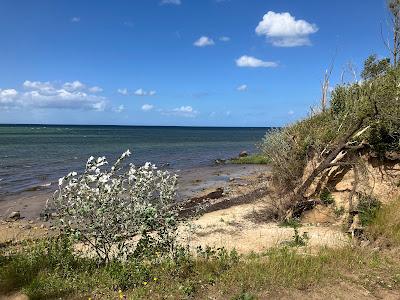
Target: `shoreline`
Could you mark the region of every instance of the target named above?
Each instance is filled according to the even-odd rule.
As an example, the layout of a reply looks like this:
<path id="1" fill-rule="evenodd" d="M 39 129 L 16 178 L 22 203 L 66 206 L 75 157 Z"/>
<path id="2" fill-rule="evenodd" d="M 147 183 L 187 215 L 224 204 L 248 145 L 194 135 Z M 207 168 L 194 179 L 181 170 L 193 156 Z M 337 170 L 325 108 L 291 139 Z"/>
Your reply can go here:
<path id="1" fill-rule="evenodd" d="M 189 200 L 194 197 L 198 197 L 214 189 L 221 188 L 225 188 L 231 184 L 239 184 L 243 181 L 242 177 L 249 176 L 264 172 L 268 172 L 269 167 L 265 165 L 246 165 L 225 164 L 221 165 L 202 166 L 184 170 L 170 171 L 179 175 L 177 194 L 177 201 L 181 202 Z M 21 220 L 37 222 L 44 207 L 47 199 L 51 198 L 56 189 L 55 185 L 52 184 L 50 188 L 32 191 L 25 191 L 17 194 L 4 197 L 0 202 L 0 221 L 6 221 L 10 213 L 18 210 L 21 214 Z"/>

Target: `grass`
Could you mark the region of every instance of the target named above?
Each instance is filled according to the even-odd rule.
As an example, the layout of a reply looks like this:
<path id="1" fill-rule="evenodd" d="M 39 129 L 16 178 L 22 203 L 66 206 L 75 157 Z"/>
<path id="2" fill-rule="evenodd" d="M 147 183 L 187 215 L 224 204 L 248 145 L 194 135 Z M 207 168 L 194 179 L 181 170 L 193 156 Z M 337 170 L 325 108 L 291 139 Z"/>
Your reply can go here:
<path id="1" fill-rule="evenodd" d="M 373 240 L 378 240 L 382 243 L 388 246 L 400 246 L 400 198 L 388 204 L 383 206 L 376 211 L 374 210 L 375 215 L 373 219 L 368 227 L 366 233 L 369 238 Z"/>
<path id="2" fill-rule="evenodd" d="M 398 251 L 377 251 L 373 247 L 361 247 L 353 245 L 338 249 L 321 248 L 312 250 L 306 247 L 277 247 L 263 253 L 239 256 L 235 251 L 228 252 L 224 249 L 207 248 L 203 249 L 199 248 L 196 254 L 191 254 L 182 248 L 175 252 L 174 258 L 157 256 L 152 259 L 131 259 L 124 262 L 114 261 L 107 265 L 101 264 L 92 259 L 79 257 L 73 254 L 71 243 L 61 237 L 37 242 L 30 242 L 15 248 L 5 247 L 0 250 L 0 296 L 18 291 L 26 294 L 31 299 L 121 299 L 125 297 L 129 299 L 208 299 L 262 299 L 267 291 L 268 296 L 295 291 L 315 291 L 344 282 L 351 287 L 360 287 L 372 291 L 383 288 L 392 289 L 400 289 L 400 255 Z M 384 240 L 387 246 L 400 247 L 400 199 L 376 210 L 366 230 L 365 236 L 374 241 Z M 293 221 L 285 225 L 297 228 L 298 224 Z"/>
<path id="3" fill-rule="evenodd" d="M 395 286 L 400 266 L 393 262 L 395 258 L 365 248 L 351 247 L 340 249 L 322 249 L 315 253 L 305 249 L 301 252 L 287 247 L 271 249 L 265 253 L 239 256 L 234 252 L 228 252 L 223 249 L 207 249 L 195 255 L 189 255 L 183 251 L 175 260 L 166 258 L 155 261 L 141 261 L 131 260 L 124 263 L 114 262 L 108 265 L 98 265 L 93 260 L 75 257 L 69 250 L 55 251 L 60 250 L 54 241 L 30 245 L 24 251 L 11 254 L 3 254 L 0 259 L 0 295 L 15 291 L 21 291 L 33 299 L 69 298 L 85 299 L 97 297 L 103 299 L 123 297 L 130 299 L 185 299 L 189 297 L 204 299 L 208 296 L 219 295 L 221 299 L 256 299 L 263 291 L 278 292 L 284 290 L 298 289 L 302 290 L 324 285 L 340 280 L 354 280 L 347 277 L 351 273 L 352 277 L 362 278 L 360 274 L 367 274 L 370 289 L 374 286 L 374 279 L 379 278 L 379 285 Z"/>
<path id="4" fill-rule="evenodd" d="M 332 195 L 329 190 L 326 189 L 322 191 L 320 195 L 320 199 L 323 204 L 328 205 L 335 203 L 335 201 Z"/>
<path id="5" fill-rule="evenodd" d="M 360 195 L 359 198 L 359 202 L 357 208 L 359 212 L 360 221 L 362 226 L 366 226 L 372 223 L 376 218 L 377 214 L 381 207 L 381 205 L 380 201 L 372 196 L 368 195 Z"/>
<path id="6" fill-rule="evenodd" d="M 270 162 L 268 158 L 263 155 L 259 154 L 253 154 L 255 155 L 251 155 L 243 157 L 234 158 L 230 160 L 229 159 L 229 163 L 238 164 L 267 164 Z"/>

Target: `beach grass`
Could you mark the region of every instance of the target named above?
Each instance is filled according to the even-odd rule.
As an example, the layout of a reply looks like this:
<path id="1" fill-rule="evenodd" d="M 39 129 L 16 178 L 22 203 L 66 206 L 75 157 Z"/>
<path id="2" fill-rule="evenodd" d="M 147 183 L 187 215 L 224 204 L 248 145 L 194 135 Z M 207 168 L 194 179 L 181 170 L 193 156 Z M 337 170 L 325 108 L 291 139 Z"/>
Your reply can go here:
<path id="1" fill-rule="evenodd" d="M 255 155 L 251 155 L 242 157 L 233 158 L 229 160 L 229 163 L 236 164 L 267 164 L 271 161 L 265 156 L 260 154 L 253 154 Z"/>
<path id="2" fill-rule="evenodd" d="M 55 246 L 55 241 L 41 241 L 13 254 L 3 254 L 0 258 L 0 295 L 18 291 L 24 293 L 31 299 L 41 299 L 77 297 L 81 299 L 115 299 L 127 297 L 129 299 L 204 299 L 213 295 L 219 295 L 221 299 L 256 299 L 266 291 L 271 294 L 294 290 L 304 290 L 322 287 L 341 281 L 363 285 L 368 282 L 370 288 L 376 285 L 393 287 L 397 284 L 400 271 L 400 266 L 397 262 L 400 256 L 371 250 L 373 249 L 350 246 L 340 249 L 323 248 L 317 251 L 287 247 L 275 248 L 263 253 L 240 256 L 235 252 L 229 252 L 222 249 L 216 250 L 208 250 L 196 255 L 185 253 L 174 259 L 165 258 L 155 262 L 130 260 L 123 262 L 114 261 L 106 265 L 99 265 L 92 259 L 75 257 L 70 250 L 59 251 L 59 246 Z"/>

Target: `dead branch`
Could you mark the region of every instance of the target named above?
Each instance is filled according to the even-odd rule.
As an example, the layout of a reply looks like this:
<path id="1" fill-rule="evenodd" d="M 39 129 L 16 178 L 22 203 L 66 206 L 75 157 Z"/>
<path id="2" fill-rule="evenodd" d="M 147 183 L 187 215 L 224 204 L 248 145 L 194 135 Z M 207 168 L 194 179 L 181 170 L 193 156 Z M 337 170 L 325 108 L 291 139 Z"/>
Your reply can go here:
<path id="1" fill-rule="evenodd" d="M 347 144 L 349 140 L 355 133 L 359 131 L 361 126 L 363 122 L 363 119 L 360 119 L 344 136 L 337 144 L 337 145 L 330 153 L 313 171 L 303 183 L 296 192 L 296 197 L 300 202 L 305 200 L 304 194 L 310 186 L 317 176 L 319 176 L 323 171 L 331 166 L 331 164 L 341 152 Z"/>

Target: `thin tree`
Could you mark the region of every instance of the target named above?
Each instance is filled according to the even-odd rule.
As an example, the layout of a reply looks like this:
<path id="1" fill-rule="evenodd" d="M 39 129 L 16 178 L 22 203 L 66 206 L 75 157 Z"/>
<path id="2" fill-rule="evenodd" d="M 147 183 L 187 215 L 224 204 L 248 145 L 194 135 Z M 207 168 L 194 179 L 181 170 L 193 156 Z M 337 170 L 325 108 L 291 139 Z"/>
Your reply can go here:
<path id="1" fill-rule="evenodd" d="M 388 10 L 390 14 L 390 20 L 389 18 L 391 30 L 392 32 L 393 30 L 392 45 L 389 40 L 384 40 L 385 45 L 391 54 L 393 58 L 393 65 L 396 66 L 399 61 L 400 47 L 400 0 L 387 0 L 387 4 Z"/>

